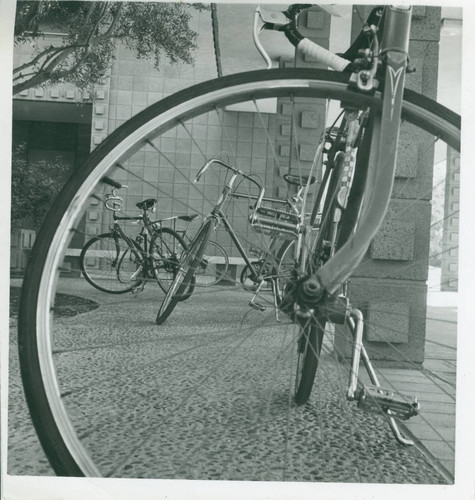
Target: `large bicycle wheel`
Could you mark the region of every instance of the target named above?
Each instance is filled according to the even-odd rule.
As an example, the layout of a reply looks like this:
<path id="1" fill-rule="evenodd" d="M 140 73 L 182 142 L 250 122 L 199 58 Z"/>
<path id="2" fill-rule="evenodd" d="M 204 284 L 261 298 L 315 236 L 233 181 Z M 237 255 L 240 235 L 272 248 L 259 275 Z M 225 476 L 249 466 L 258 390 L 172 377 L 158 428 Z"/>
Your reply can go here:
<path id="1" fill-rule="evenodd" d="M 348 367 L 333 360 L 345 358 L 337 338 L 325 337 L 317 375 L 318 390 L 311 393 L 305 418 L 294 409 L 295 351 L 302 330 L 287 313 L 276 314 L 272 293 L 258 295 L 259 308 L 249 307 L 250 293 L 238 287 L 196 288 L 188 301 L 175 307 L 167 322 L 156 326 L 157 295 L 146 289 L 137 302 L 111 301 L 94 311 L 71 318 L 57 316 L 62 304 L 54 298 L 61 293 L 88 294 L 89 287 L 63 272 L 76 254 L 71 238 L 84 236 L 81 224 L 92 197 L 108 188 L 101 180 L 106 176 L 130 186 L 142 185 L 149 195 L 163 200 L 171 216 L 186 209 L 206 215 L 215 204 L 225 180 L 221 173 L 210 169 L 197 185 L 192 182 L 194 175 L 210 156 L 226 152 L 228 161 L 264 180 L 270 196 L 286 187 L 279 175 L 282 170 L 307 174 L 313 167 L 319 177 L 322 162 L 316 150 L 322 132 L 335 121 L 334 104 L 349 103 L 356 109 L 380 108 L 381 94 L 363 95 L 348 89 L 347 76 L 322 70 L 292 69 L 234 75 L 201 84 L 164 99 L 125 123 L 97 148 L 64 188 L 37 239 L 23 285 L 19 325 L 19 338 L 22 378 L 28 403 L 39 438 L 56 473 L 64 475 L 206 479 L 319 480 L 319 473 L 325 469 L 329 481 L 385 481 L 377 453 L 391 453 L 391 463 L 403 466 L 402 482 L 407 480 L 409 469 L 428 470 L 428 464 L 416 453 L 410 458 L 390 440 L 381 415 L 362 415 L 344 398 Z M 427 131 L 418 137 L 417 155 L 430 161 L 436 137 L 458 148 L 461 126 L 454 113 L 409 90 L 405 95 L 401 133 L 404 141 L 411 141 L 417 128 Z M 326 464 L 339 463 L 326 438 L 338 427 L 340 443 L 346 433 L 351 450 L 366 446 L 365 470 L 317 468 L 308 457 L 317 450 L 331 455 Z M 228 206 L 227 216 L 241 242 L 269 251 L 269 236 L 256 232 L 248 226 L 249 201 L 243 200 Z M 394 282 L 390 290 L 364 298 L 390 304 L 395 290 Z M 423 183 L 411 192 L 412 200 L 426 199 L 427 184 Z M 380 344 L 395 345 L 383 337 L 394 327 L 377 329 Z M 403 191 L 408 178 L 396 179 L 395 194 Z M 316 195 L 311 189 L 307 198 L 310 207 Z M 427 481 L 438 482 L 438 476 L 429 474 Z M 368 462 L 374 466 L 368 478 Z M 419 321 L 414 313 L 409 321 Z"/>
<path id="2" fill-rule="evenodd" d="M 119 236 L 113 233 L 105 233 L 90 239 L 84 246 L 81 252 L 79 261 L 82 273 L 85 279 L 93 286 L 101 291 L 113 294 L 121 294 L 129 292 L 141 284 L 144 278 L 141 272 L 143 267 L 140 254 L 133 248 L 129 247 L 128 243 Z"/>

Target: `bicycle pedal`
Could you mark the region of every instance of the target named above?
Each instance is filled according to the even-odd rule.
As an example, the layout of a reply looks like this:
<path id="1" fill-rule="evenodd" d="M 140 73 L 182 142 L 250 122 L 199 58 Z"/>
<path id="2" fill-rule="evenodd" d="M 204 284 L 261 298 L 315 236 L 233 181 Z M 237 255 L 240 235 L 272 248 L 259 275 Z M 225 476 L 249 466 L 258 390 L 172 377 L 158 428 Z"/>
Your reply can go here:
<path id="1" fill-rule="evenodd" d="M 358 408 L 375 413 L 388 413 L 393 417 L 403 420 L 407 420 L 412 417 L 418 415 L 420 409 L 420 405 L 415 396 L 409 396 L 376 386 L 372 385 L 365 385 L 356 396 Z"/>
<path id="2" fill-rule="evenodd" d="M 252 308 L 259 311 L 263 312 L 266 310 L 266 306 L 263 305 L 255 302 L 250 301 L 248 305 Z"/>

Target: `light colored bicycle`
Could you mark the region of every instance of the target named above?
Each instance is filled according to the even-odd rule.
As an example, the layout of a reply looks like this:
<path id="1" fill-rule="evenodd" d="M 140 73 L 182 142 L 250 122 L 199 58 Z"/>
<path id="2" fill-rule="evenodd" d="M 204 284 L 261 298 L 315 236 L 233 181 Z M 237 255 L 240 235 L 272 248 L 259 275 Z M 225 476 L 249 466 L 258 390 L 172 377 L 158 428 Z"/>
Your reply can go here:
<path id="1" fill-rule="evenodd" d="M 230 75 L 183 90 L 144 110 L 108 137 L 69 181 L 37 238 L 23 286 L 19 319 L 20 364 L 26 396 L 39 439 L 57 475 L 206 479 L 323 480 L 311 457 L 320 450 L 332 456 L 339 442 L 343 454 L 365 455 L 349 470 L 338 467 L 339 459 L 327 461 L 326 476 L 338 481 L 388 481 L 381 457 L 389 454 L 406 481 L 412 466 L 427 472 L 426 482 L 440 481 L 422 456 L 389 439 L 383 422 L 389 422 L 400 443 L 410 443 L 394 421 L 417 413 L 424 430 L 430 425 L 415 401 L 387 388 L 383 391 L 363 345 L 364 314 L 351 304 L 350 275 L 362 261 L 387 212 L 393 188 L 401 192 L 407 183 L 394 179 L 399 136 L 406 142 L 417 137 L 420 158 L 430 158 L 436 141 L 460 150 L 460 117 L 426 97 L 404 89 L 411 13 L 410 7 L 387 7 L 373 10 L 350 60 L 331 54 L 299 34 L 295 21 L 302 6 L 279 13 L 256 12 L 256 28 L 282 30 L 299 49 L 334 70 L 287 68 Z M 215 203 L 221 179 L 205 179 L 201 186 L 191 183 L 199 168 L 222 150 L 225 143 L 235 169 L 250 177 L 263 176 L 267 190 L 283 165 L 281 152 L 287 154 L 285 164 L 292 175 L 316 177 L 319 182 L 306 186 L 302 207 L 311 216 L 303 222 L 279 221 L 258 203 L 249 211 L 248 200 L 234 202 L 233 224 L 253 246 L 269 251 L 269 235 L 247 229 L 266 225 L 278 232 L 285 226 L 296 233 L 295 243 L 285 261 L 290 263 L 291 273 L 281 273 L 282 300 L 264 313 L 249 307 L 249 293 L 240 287 L 199 289 L 159 327 L 153 322 L 159 297 L 137 312 L 125 302 L 67 320 L 53 316 L 55 292 L 68 290 L 69 282 L 60 273 L 73 234 L 81 233 L 81 222 L 92 196 L 102 189 L 104 177 L 133 181 L 161 196 L 172 198 L 174 214 L 184 208 L 206 214 Z M 410 365 L 411 345 L 396 345 L 384 337 L 399 326 L 387 323 L 377 326 L 381 343 Z M 211 152 L 193 131 L 203 124 L 223 132 L 218 150 Z M 160 179 L 165 168 L 186 182 L 188 196 L 173 196 Z M 337 341 L 325 347 L 325 336 L 336 336 L 346 323 L 352 359 L 348 365 Z M 317 113 L 321 125 L 304 138 L 298 133 L 303 110 Z M 153 155 L 159 179 L 151 183 L 140 160 L 142 154 Z M 249 138 L 245 148 L 236 148 L 231 138 L 242 127 L 248 129 L 238 137 Z M 278 104 L 278 114 L 263 111 L 263 100 L 274 99 Z M 240 115 L 232 105 L 244 102 L 255 114 Z M 388 304 L 394 300 L 394 289 L 376 298 Z M 358 372 L 360 358 L 368 369 L 368 378 Z M 161 146 L 175 140 L 177 155 Z M 418 326 L 426 319 L 411 315 L 409 320 Z M 321 174 L 328 149 L 331 165 Z M 370 462 L 375 471 L 369 478 L 365 470 Z M 239 152 L 253 151 L 245 163 Z M 372 409 L 373 414 L 357 411 L 356 406 Z M 427 199 L 422 191 L 411 196 Z"/>

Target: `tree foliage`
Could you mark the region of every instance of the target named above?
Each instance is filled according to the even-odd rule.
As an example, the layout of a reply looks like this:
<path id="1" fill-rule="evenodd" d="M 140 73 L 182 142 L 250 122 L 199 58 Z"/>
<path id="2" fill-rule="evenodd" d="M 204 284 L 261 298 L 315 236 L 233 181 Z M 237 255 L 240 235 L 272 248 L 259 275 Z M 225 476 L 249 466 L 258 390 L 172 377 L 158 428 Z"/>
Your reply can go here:
<path id="1" fill-rule="evenodd" d="M 165 54 L 172 62 L 192 63 L 197 33 L 189 27 L 193 9 L 207 9 L 202 4 L 162 3 L 110 2 L 88 1 L 18 1 L 15 28 L 15 44 L 31 44 L 36 46 L 30 60 L 14 68 L 13 79 L 13 91 L 14 95 L 26 89 L 47 84 L 69 82 L 84 90 L 103 80 L 112 61 L 116 44 L 121 42 L 134 51 L 138 58 L 149 58 L 154 60 L 154 67 L 159 68 L 161 55 Z M 62 35 L 54 37 L 55 43 L 50 42 L 54 38 L 49 36 L 46 44 L 45 35 L 52 32 Z"/>
<path id="2" fill-rule="evenodd" d="M 25 143 L 20 143 L 13 148 L 12 157 L 11 211 L 11 221 L 12 229 L 22 228 L 39 229 L 49 208 L 63 186 L 69 170 L 69 165 L 59 157 L 54 161 L 46 161 L 30 162 L 27 156 L 27 148 Z"/>

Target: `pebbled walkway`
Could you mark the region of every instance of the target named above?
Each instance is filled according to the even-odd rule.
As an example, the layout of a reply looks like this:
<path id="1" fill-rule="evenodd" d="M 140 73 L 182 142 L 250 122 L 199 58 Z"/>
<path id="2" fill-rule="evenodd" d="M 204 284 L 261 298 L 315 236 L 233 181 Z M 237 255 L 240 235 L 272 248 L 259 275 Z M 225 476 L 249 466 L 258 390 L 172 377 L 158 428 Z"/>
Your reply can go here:
<path id="1" fill-rule="evenodd" d="M 360 412 L 351 404 L 346 402 L 338 390 L 342 374 L 329 355 L 324 355 L 317 375 L 316 388 L 308 405 L 288 411 L 290 403 L 284 391 L 276 390 L 272 397 L 258 398 L 259 394 L 268 394 L 269 379 L 279 387 L 288 385 L 289 381 L 269 374 L 267 382 L 253 375 L 255 366 L 267 356 L 271 357 L 282 341 L 273 331 L 265 332 L 253 347 L 238 355 L 214 381 L 209 391 L 197 390 L 192 380 L 183 375 L 180 384 L 189 384 L 190 390 L 185 407 L 176 412 L 169 412 L 177 396 L 171 386 L 167 388 L 167 378 L 184 374 L 179 365 L 173 364 L 164 372 L 162 385 L 154 372 L 152 385 L 146 386 L 152 374 L 144 370 L 142 391 L 149 389 L 148 406 L 136 408 L 139 415 L 147 413 L 147 428 L 161 428 L 160 449 L 140 430 L 145 428 L 138 423 L 135 439 L 144 441 L 131 463 L 113 473 L 122 477 L 153 477 L 195 479 L 226 479 L 444 484 L 452 483 L 455 405 L 454 399 L 455 343 L 454 308 L 433 307 L 430 311 L 425 367 L 432 375 L 428 377 L 408 370 L 385 369 L 384 375 L 400 389 L 418 384 L 417 391 L 424 409 L 424 416 L 433 428 L 416 420 L 407 424 L 407 428 L 418 438 L 419 449 L 398 446 L 380 416 Z M 156 338 L 156 326 L 149 322 L 150 311 L 156 311 L 156 291 L 150 286 L 138 297 L 116 297 L 92 290 L 90 286 L 79 280 L 64 281 L 76 293 L 98 301 L 102 307 L 82 317 L 73 318 L 72 322 L 87 331 L 87 323 L 114 309 L 120 308 L 119 320 L 109 333 L 106 320 L 100 339 L 112 339 L 132 322 L 140 325 L 140 338 L 132 351 L 124 351 L 118 363 L 103 366 L 116 366 L 118 375 L 124 371 L 124 363 L 132 363 L 135 355 L 143 361 L 149 353 L 138 346 L 149 338 Z M 18 375 L 15 333 L 15 323 L 13 319 L 10 358 L 9 451 L 8 469 L 10 474 L 53 475 L 39 445 L 27 412 Z M 180 348 L 195 348 L 197 340 L 212 363 L 217 343 L 205 340 L 210 323 L 204 316 L 220 300 L 231 317 L 236 306 L 234 299 L 227 304 L 226 291 L 217 290 L 204 296 L 209 309 L 200 304 L 201 313 L 192 315 L 197 303 L 190 300 L 182 310 L 181 331 L 161 341 L 160 350 L 172 352 L 176 343 L 176 334 L 180 334 Z M 110 452 L 124 453 L 121 447 L 121 414 L 127 415 L 126 406 L 134 404 L 133 393 L 123 386 L 118 394 L 123 411 L 118 413 L 114 438 L 103 438 L 103 461 Z M 85 398 L 73 402 L 79 409 L 85 404 L 89 409 L 93 403 Z M 195 363 L 196 373 L 204 359 L 189 357 L 188 362 Z M 250 400 L 246 385 L 251 383 L 255 400 Z M 105 415 L 98 399 L 98 421 Z M 96 366 L 108 360 L 105 350 Z M 88 420 L 77 425 L 92 426 Z M 451 322 L 441 327 L 441 319 Z M 168 422 L 163 434 L 163 418 Z M 195 322 L 182 321 L 193 317 Z M 165 388 L 157 392 L 157 386 Z M 79 333 L 73 328 L 72 335 Z"/>

